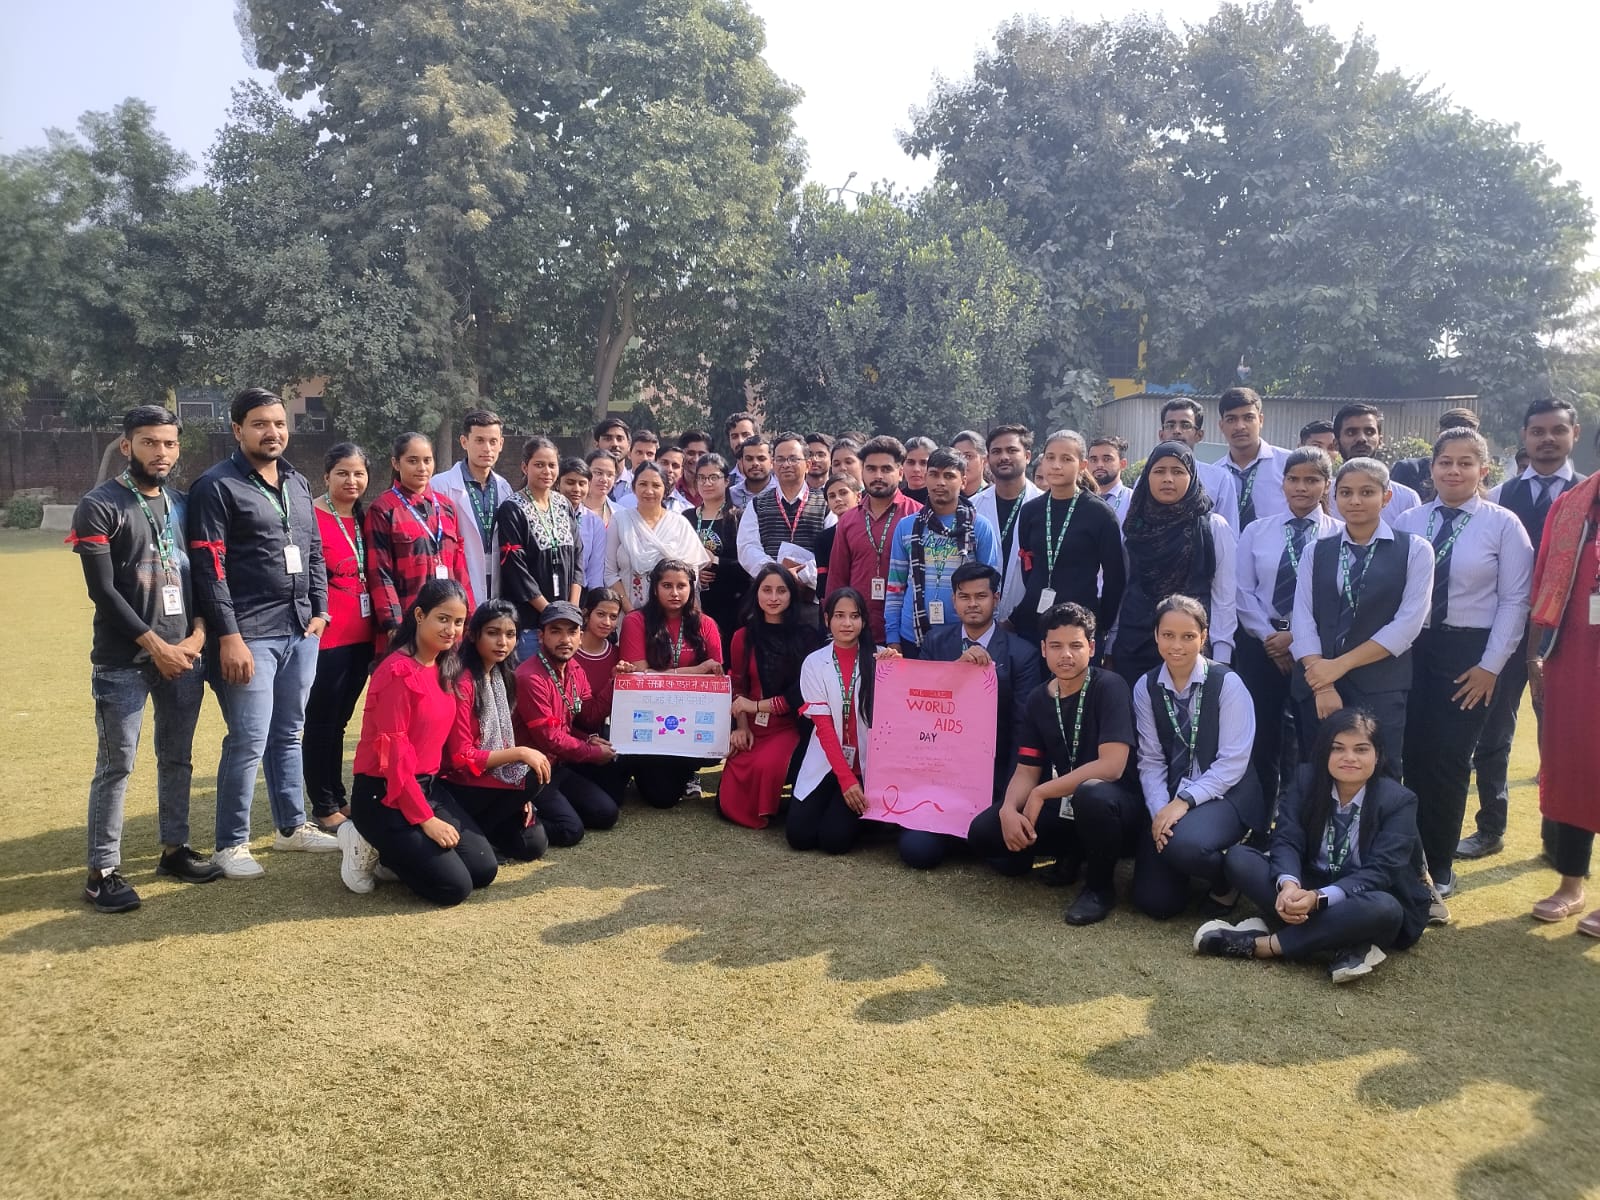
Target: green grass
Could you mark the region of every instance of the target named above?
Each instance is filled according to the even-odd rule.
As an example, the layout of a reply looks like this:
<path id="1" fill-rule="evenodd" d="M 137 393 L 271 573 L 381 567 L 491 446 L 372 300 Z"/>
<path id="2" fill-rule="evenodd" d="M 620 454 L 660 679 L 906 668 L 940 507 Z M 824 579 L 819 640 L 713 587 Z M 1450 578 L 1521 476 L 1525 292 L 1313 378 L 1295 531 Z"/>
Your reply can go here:
<path id="1" fill-rule="evenodd" d="M 1520 740 L 1509 850 L 1486 864 L 1464 864 L 1456 921 L 1352 988 L 1335 989 L 1318 970 L 1195 959 L 1188 946 L 1197 918 L 1159 925 L 1124 911 L 1086 931 L 1061 924 L 1063 894 L 957 863 L 925 876 L 900 868 L 884 845 L 835 861 L 789 853 L 778 830 L 755 833 L 718 822 L 704 805 L 661 814 L 629 805 L 618 828 L 534 865 L 506 867 L 494 886 L 454 911 L 425 909 L 392 884 L 359 898 L 339 885 L 336 857 L 262 853 L 266 879 L 193 888 L 154 878 L 153 768 L 147 744 L 130 792 L 125 865 L 146 906 L 130 916 L 96 916 L 81 901 L 84 795 L 95 752 L 87 684 L 89 611 L 76 562 L 54 535 L 3 533 L 0 558 L 11 625 L 0 683 L 5 753 L 0 756 L 0 1194 L 7 1196 L 698 1197 L 1600 1197 L 1600 1163 L 1585 1137 L 1600 1126 L 1600 944 L 1526 917 L 1553 879 L 1538 863 L 1530 736 Z M 220 721 L 209 699 L 196 740 L 195 841 L 208 848 Z M 270 843 L 264 795 L 256 803 L 257 847 Z"/>

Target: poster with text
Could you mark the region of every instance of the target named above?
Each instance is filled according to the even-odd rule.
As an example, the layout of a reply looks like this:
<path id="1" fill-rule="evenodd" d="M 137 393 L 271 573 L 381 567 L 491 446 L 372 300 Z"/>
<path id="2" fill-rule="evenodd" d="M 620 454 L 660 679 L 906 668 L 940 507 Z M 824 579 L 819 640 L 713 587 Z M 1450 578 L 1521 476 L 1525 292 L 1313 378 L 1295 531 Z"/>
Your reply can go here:
<path id="1" fill-rule="evenodd" d="M 993 666 L 897 659 L 878 661 L 865 792 L 868 802 L 865 817 L 909 828 L 965 837 L 973 817 L 990 806 L 996 738 L 997 680 Z"/>
<path id="2" fill-rule="evenodd" d="M 638 673 L 616 675 L 611 722 L 611 741 L 619 755 L 666 755 L 691 758 L 723 758 L 728 754 L 731 725 L 731 681 L 725 676 Z"/>

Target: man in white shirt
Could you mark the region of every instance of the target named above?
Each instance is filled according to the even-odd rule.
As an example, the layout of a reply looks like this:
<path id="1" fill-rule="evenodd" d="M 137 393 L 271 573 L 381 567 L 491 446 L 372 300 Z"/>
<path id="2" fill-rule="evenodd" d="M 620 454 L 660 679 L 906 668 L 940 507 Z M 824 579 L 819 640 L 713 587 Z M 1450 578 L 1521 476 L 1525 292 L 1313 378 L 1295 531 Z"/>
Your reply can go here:
<path id="1" fill-rule="evenodd" d="M 1383 444 L 1383 414 L 1374 406 L 1363 403 L 1351 403 L 1340 409 L 1334 418 L 1334 430 L 1340 455 L 1345 460 L 1360 457 L 1378 458 Z M 1382 514 L 1384 520 L 1392 524 L 1400 514 L 1418 506 L 1423 502 L 1417 491 L 1403 483 L 1395 481 L 1391 475 L 1391 497 Z"/>
<path id="2" fill-rule="evenodd" d="M 1159 435 L 1162 440 L 1178 441 L 1193 450 L 1204 440 L 1204 410 L 1198 402 L 1188 397 L 1177 397 L 1163 405 Z M 1212 502 L 1213 509 L 1236 533 L 1239 528 L 1237 493 L 1231 473 L 1219 464 L 1204 462 L 1196 455 L 1195 463 L 1200 482 Z"/>
<path id="3" fill-rule="evenodd" d="M 504 446 L 503 425 L 500 416 L 489 410 L 473 410 L 465 414 L 459 443 L 464 457 L 450 468 L 432 479 L 431 487 L 454 503 L 464 530 L 462 539 L 475 595 L 487 599 L 498 595 L 499 556 L 493 516 L 501 503 L 513 497 L 517 488 L 493 470 Z"/>
<path id="4" fill-rule="evenodd" d="M 1017 532 L 1018 519 L 1024 504 L 1044 493 L 1025 478 L 1033 444 L 1031 431 L 1021 425 L 1002 425 L 990 430 L 987 441 L 988 462 L 995 482 L 974 497 L 974 510 L 992 523 L 999 535 L 1002 579 L 998 602 L 998 619 L 1005 622 L 1022 598 L 1024 590 Z"/>
<path id="5" fill-rule="evenodd" d="M 1288 452 L 1265 442 L 1261 436 L 1264 414 L 1262 398 L 1251 388 L 1237 387 L 1226 390 L 1219 399 L 1220 430 L 1228 442 L 1229 455 L 1221 464 L 1232 476 L 1236 487 L 1238 520 L 1234 530 L 1241 533 L 1258 517 L 1282 513 L 1288 506 L 1283 494 L 1283 461 Z"/>
<path id="6" fill-rule="evenodd" d="M 1086 464 L 1097 485 L 1099 497 L 1113 509 L 1120 526 L 1125 519 L 1133 491 L 1122 481 L 1122 472 L 1128 467 L 1127 456 L 1127 440 L 1113 435 L 1102 435 L 1090 441 Z"/>

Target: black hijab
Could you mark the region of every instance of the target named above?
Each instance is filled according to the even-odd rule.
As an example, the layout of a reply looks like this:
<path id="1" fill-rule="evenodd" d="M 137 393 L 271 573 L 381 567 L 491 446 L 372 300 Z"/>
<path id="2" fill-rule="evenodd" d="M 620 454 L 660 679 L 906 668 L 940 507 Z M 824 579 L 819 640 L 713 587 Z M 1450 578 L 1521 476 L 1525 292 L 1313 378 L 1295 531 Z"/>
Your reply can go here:
<path id="1" fill-rule="evenodd" d="M 1200 483 L 1193 454 L 1182 442 L 1163 441 L 1150 453 L 1133 493 L 1123 531 L 1132 574 L 1150 600 L 1157 602 L 1169 595 L 1184 591 L 1190 584 L 1197 555 L 1205 555 L 1209 542 L 1203 529 L 1214 505 Z M 1173 504 L 1160 504 L 1151 493 L 1149 481 L 1152 468 L 1166 458 L 1176 458 L 1189 473 L 1190 483 L 1185 495 Z"/>

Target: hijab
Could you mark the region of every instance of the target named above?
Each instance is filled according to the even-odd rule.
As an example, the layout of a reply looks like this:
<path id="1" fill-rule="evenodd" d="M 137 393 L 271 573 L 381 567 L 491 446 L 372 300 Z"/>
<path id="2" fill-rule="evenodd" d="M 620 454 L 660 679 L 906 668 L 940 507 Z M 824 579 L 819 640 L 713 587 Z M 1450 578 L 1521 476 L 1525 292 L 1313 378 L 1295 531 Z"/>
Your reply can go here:
<path id="1" fill-rule="evenodd" d="M 1205 525 L 1213 506 L 1200 481 L 1194 458 L 1188 446 L 1176 441 L 1164 441 L 1151 452 L 1133 492 L 1124 528 L 1124 538 L 1132 572 L 1145 594 L 1154 601 L 1185 590 L 1191 580 L 1196 556 L 1206 553 Z M 1176 458 L 1189 473 L 1189 488 L 1177 502 L 1163 505 L 1152 496 L 1149 480 L 1152 469 L 1165 458 Z"/>

